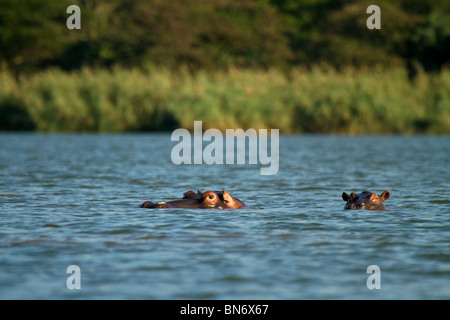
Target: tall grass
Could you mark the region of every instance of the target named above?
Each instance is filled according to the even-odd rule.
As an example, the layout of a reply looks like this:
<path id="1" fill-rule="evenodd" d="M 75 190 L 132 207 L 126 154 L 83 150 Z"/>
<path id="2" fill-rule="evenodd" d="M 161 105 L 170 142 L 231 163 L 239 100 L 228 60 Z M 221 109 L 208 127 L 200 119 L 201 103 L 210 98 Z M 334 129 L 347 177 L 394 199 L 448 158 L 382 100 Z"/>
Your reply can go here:
<path id="1" fill-rule="evenodd" d="M 203 129 L 214 128 L 224 130 L 228 128 L 279 128 L 282 133 L 306 132 L 321 133 L 348 133 L 352 134 L 373 133 L 450 133 L 450 70 L 445 70 L 439 75 L 420 74 L 413 82 L 408 81 L 406 74 L 402 69 L 384 70 L 358 70 L 350 69 L 338 72 L 328 68 L 314 68 L 308 71 L 297 69 L 286 75 L 276 70 L 263 71 L 235 69 L 213 73 L 203 72 L 192 74 L 186 71 L 173 72 L 155 67 L 144 69 L 83 69 L 77 72 L 67 73 L 56 69 L 43 71 L 16 81 L 12 75 L 6 72 L 0 72 L 0 130 L 35 130 L 45 132 L 110 132 L 172 130 L 179 127 L 193 129 L 194 120 L 203 120 Z"/>

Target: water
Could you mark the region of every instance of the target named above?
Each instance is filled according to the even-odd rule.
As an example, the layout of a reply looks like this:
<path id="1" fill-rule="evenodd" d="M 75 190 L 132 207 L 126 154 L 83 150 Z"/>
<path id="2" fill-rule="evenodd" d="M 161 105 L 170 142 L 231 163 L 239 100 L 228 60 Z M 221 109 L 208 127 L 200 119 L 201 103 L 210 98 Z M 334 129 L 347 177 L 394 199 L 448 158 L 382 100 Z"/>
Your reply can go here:
<path id="1" fill-rule="evenodd" d="M 0 299 L 450 299 L 450 169 L 449 165 L 450 141 L 449 137 L 405 136 L 280 136 L 280 170 L 275 176 L 260 176 L 259 165 L 173 165 L 170 158 L 172 146 L 169 134 L 116 135 L 46 134 L 0 134 Z M 145 200 L 167 200 L 180 198 L 187 189 L 216 190 L 223 188 L 252 207 L 244 210 L 144 209 L 138 206 Z M 386 201 L 387 211 L 343 211 L 342 192 L 359 192 L 367 189 L 378 194 L 387 189 L 392 197 Z M 379 265 L 381 289 L 368 289 L 366 282 L 372 274 L 366 273 L 369 265 Z M 67 289 L 67 280 L 72 274 L 66 272 L 69 265 L 79 265 L 81 289 Z"/>

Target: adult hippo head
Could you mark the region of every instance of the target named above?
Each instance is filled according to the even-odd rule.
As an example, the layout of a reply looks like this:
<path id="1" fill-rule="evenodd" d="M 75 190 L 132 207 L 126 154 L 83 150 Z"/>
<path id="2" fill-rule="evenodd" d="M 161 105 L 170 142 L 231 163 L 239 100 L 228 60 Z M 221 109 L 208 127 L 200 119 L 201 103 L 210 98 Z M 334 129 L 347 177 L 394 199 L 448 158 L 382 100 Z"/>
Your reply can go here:
<path id="1" fill-rule="evenodd" d="M 237 198 L 232 197 L 228 192 L 223 189 L 222 191 L 216 191 L 214 192 L 218 195 L 223 206 L 226 207 L 233 209 L 238 209 L 247 207 L 244 203 Z M 184 195 L 183 199 L 197 199 L 201 198 L 204 193 L 197 189 L 197 193 L 191 190 L 187 191 Z"/>
<path id="2" fill-rule="evenodd" d="M 345 191 L 342 195 L 343 200 L 347 202 L 345 205 L 344 209 L 355 209 L 378 210 L 387 210 L 383 202 L 390 197 L 390 193 L 386 190 L 380 195 L 368 191 L 364 191 L 360 194 L 356 194 L 352 192 L 349 196 Z"/>
<path id="3" fill-rule="evenodd" d="M 150 201 L 145 202 L 139 207 L 144 208 L 199 208 L 206 209 L 204 208 L 215 209 L 229 209 L 223 205 L 217 193 L 213 191 L 207 191 L 201 195 L 201 197 L 193 199 L 185 199 L 170 201 L 161 201 L 154 203 Z"/>

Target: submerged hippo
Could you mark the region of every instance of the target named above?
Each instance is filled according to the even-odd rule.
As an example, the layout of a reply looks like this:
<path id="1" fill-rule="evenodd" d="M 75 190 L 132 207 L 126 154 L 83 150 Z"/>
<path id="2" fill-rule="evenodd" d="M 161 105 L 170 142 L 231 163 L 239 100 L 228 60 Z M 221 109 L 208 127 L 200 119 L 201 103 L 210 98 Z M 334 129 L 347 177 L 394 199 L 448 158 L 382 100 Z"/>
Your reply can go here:
<path id="1" fill-rule="evenodd" d="M 352 192 L 349 196 L 345 191 L 342 195 L 343 200 L 347 202 L 345 205 L 344 209 L 355 209 L 378 210 L 387 210 L 383 202 L 390 197 L 390 193 L 386 190 L 380 195 L 368 191 L 364 191 L 360 194 L 356 194 Z"/>
<path id="2" fill-rule="evenodd" d="M 161 201 L 154 203 L 150 201 L 146 201 L 139 207 L 144 208 L 198 208 L 221 209 L 228 209 L 228 207 L 224 206 L 217 193 L 213 191 L 207 191 L 199 197 L 194 199 L 184 199 L 165 202 L 166 201 Z"/>
<path id="3" fill-rule="evenodd" d="M 232 197 L 228 192 L 223 189 L 222 191 L 216 191 L 214 192 L 218 195 L 223 206 L 229 208 L 234 209 L 238 209 L 247 207 L 244 203 L 237 198 Z M 203 193 L 198 189 L 197 188 L 197 193 L 191 190 L 187 191 L 184 195 L 183 199 L 198 199 L 202 197 Z"/>

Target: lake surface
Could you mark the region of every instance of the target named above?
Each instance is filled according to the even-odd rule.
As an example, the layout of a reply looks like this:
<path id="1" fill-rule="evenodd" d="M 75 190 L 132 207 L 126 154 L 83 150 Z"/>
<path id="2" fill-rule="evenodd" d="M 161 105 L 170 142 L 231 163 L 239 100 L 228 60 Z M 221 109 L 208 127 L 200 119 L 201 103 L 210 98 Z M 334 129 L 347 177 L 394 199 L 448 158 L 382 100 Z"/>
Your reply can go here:
<path id="1" fill-rule="evenodd" d="M 176 143 L 170 140 L 170 134 L 125 134 L 119 135 L 2 133 L 0 139 L 0 299 L 450 299 L 450 138 L 435 136 L 280 136 L 279 172 L 271 176 L 260 176 L 260 165 L 173 165 L 170 152 Z M 225 189 L 252 207 L 240 210 L 163 209 L 157 210 L 138 208 L 143 201 L 180 199 L 185 191 L 199 188 L 203 191 Z M 342 192 L 360 192 L 367 189 L 379 194 L 388 189 L 392 197 L 386 201 L 387 211 L 343 210 Z M 81 289 L 69 289 L 66 281 L 77 274 Z M 73 264 L 79 267 L 80 273 L 67 273 L 67 268 Z M 381 289 L 368 289 L 367 280 L 381 285 Z M 371 264 L 379 267 L 379 273 L 366 273 Z"/>

